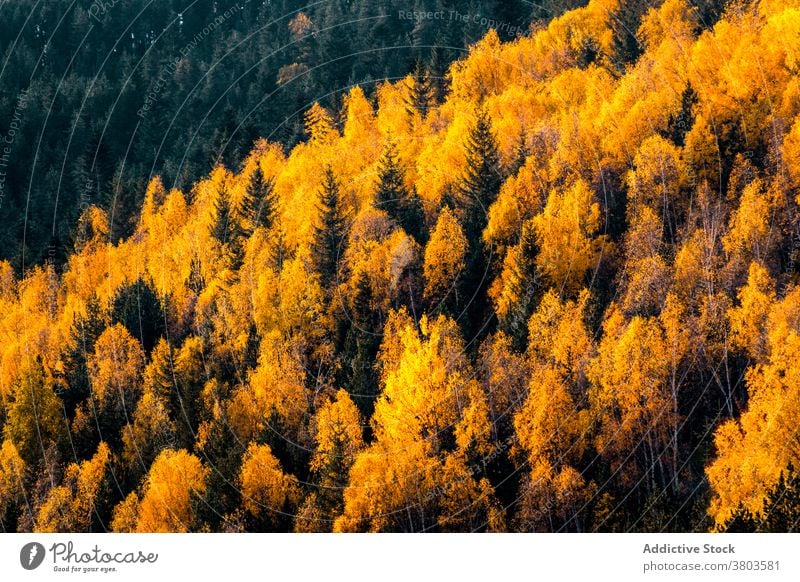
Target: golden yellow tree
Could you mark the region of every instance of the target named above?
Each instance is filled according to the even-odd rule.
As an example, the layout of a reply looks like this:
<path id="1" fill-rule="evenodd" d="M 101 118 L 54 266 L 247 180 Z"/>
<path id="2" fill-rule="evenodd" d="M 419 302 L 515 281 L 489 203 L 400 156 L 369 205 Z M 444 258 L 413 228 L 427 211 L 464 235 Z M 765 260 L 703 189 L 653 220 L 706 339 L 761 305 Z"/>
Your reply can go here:
<path id="1" fill-rule="evenodd" d="M 545 275 L 552 286 L 570 293 L 574 292 L 582 287 L 587 271 L 596 266 L 603 249 L 604 237 L 596 237 L 600 224 L 600 208 L 587 184 L 583 180 L 579 180 L 561 192 L 552 190 L 543 212 L 533 218 L 533 225 L 536 232 L 540 250 L 536 260 L 538 267 Z"/>
<path id="2" fill-rule="evenodd" d="M 617 307 L 613 306 L 604 324 L 604 336 L 589 369 L 589 375 L 593 384 L 589 394 L 592 413 L 600 424 L 595 446 L 609 462 L 623 484 L 632 484 L 644 473 L 660 474 L 663 484 L 671 477 L 675 468 L 670 468 L 663 459 L 670 458 L 668 447 L 672 441 L 671 429 L 677 422 L 673 409 L 670 380 L 670 361 L 666 356 L 669 352 L 663 329 L 656 318 L 635 317 L 627 323 Z"/>
<path id="3" fill-rule="evenodd" d="M 730 309 L 729 313 L 732 341 L 735 346 L 743 350 L 752 358 L 758 361 L 764 359 L 767 353 L 767 337 L 768 314 L 776 298 L 774 287 L 774 282 L 765 268 L 761 265 L 755 262 L 750 265 L 747 284 L 738 291 L 738 306 Z"/>
<path id="4" fill-rule="evenodd" d="M 103 410 L 113 408 L 121 410 L 133 407 L 141 392 L 141 382 L 145 361 L 145 357 L 140 342 L 132 337 L 128 330 L 120 324 L 116 324 L 104 331 L 97 340 L 94 353 L 88 360 L 89 372 L 93 396 L 98 407 Z"/>
<path id="5" fill-rule="evenodd" d="M 112 524 L 117 531 L 125 531 L 134 523 L 136 532 L 182 532 L 193 531 L 200 525 L 197 520 L 194 505 L 205 493 L 209 469 L 205 467 L 197 457 L 186 451 L 166 449 L 160 453 L 151 466 L 143 488 L 141 500 L 133 493 L 116 507 Z"/>
<path id="6" fill-rule="evenodd" d="M 459 300 L 459 281 L 463 277 L 466 264 L 466 258 L 469 248 L 468 242 L 461 226 L 449 207 L 445 207 L 442 211 L 433 230 L 425 251 L 424 259 L 425 297 L 433 303 L 442 302 L 451 296 L 456 304 Z"/>
<path id="7" fill-rule="evenodd" d="M 302 353 L 298 353 L 303 343 L 285 341 L 276 331 L 262 339 L 258 366 L 251 374 L 248 382 L 237 389 L 228 408 L 228 413 L 232 430 L 243 442 L 249 442 L 262 430 L 278 418 L 289 433 L 285 435 L 293 442 L 298 443 L 307 439 L 306 426 L 306 417 L 311 405 L 312 394 L 305 388 L 306 370 L 303 365 Z M 272 429 L 280 431 L 280 427 L 272 426 Z"/>
<path id="8" fill-rule="evenodd" d="M 781 471 L 791 463 L 797 466 L 800 461 L 800 439 L 797 428 L 800 418 L 800 369 L 797 364 L 800 353 L 800 289 L 795 288 L 780 301 L 772 305 L 767 316 L 769 331 L 765 340 L 767 358 L 764 364 L 751 367 L 746 374 L 747 389 L 749 397 L 747 409 L 738 419 L 727 420 L 714 433 L 717 458 L 708 466 L 706 472 L 714 495 L 708 511 L 717 526 L 722 526 L 741 505 L 753 513 L 760 512 L 766 493 L 778 481 Z"/>
<path id="9" fill-rule="evenodd" d="M 44 501 L 37 510 L 35 532 L 84 532 L 93 531 L 92 526 L 97 520 L 98 510 L 97 506 L 106 502 L 105 496 L 109 495 L 107 479 L 109 479 L 110 450 L 106 443 L 101 442 L 95 455 L 89 460 L 70 464 L 66 469 L 63 484 L 55 487 L 49 491 Z"/>
<path id="10" fill-rule="evenodd" d="M 4 438 L 12 444 L 27 466 L 43 466 L 46 458 L 48 449 L 65 444 L 67 436 L 66 420 L 61 402 L 53 391 L 54 384 L 52 374 L 46 370 L 39 359 L 26 364 L 22 369 L 13 391 L 14 398 L 8 407 L 6 422 L 3 427 Z"/>
<path id="11" fill-rule="evenodd" d="M 174 423 L 169 416 L 164 399 L 157 394 L 151 389 L 146 388 L 133 413 L 132 422 L 123 427 L 122 438 L 123 447 L 122 454 L 122 459 L 133 474 L 144 474 L 155 458 L 163 448 L 173 447 L 177 445 L 177 431 Z"/>
<path id="12" fill-rule="evenodd" d="M 625 273 L 626 277 L 625 294 L 622 305 L 627 314 L 651 315 L 657 313 L 663 304 L 670 282 L 671 270 L 662 256 L 662 239 L 664 228 L 661 218 L 648 206 L 641 206 L 631 219 L 631 224 L 626 235 L 625 252 L 626 256 Z"/>
<path id="13" fill-rule="evenodd" d="M 314 477 L 313 489 L 306 499 L 295 520 L 295 531 L 331 531 L 336 517 L 341 514 L 343 506 L 343 492 L 348 482 L 349 472 L 357 455 L 365 446 L 363 436 L 364 427 L 358 409 L 346 391 L 340 389 L 333 399 L 324 404 L 319 410 L 312 423 L 312 429 L 314 433 L 315 450 L 310 463 L 311 472 Z"/>
<path id="14" fill-rule="evenodd" d="M 300 495 L 298 483 L 295 477 L 285 474 L 268 445 L 259 445 L 251 443 L 244 455 L 240 475 L 240 487 L 244 509 L 254 516 L 262 518 L 265 523 L 274 523 L 284 516 L 292 515 L 294 507 Z"/>
<path id="15" fill-rule="evenodd" d="M 7 525 L 8 514 L 23 501 L 25 494 L 24 482 L 26 465 L 19 455 L 13 443 L 4 440 L 0 448 L 0 521 L 6 531 L 10 531 Z"/>
<path id="16" fill-rule="evenodd" d="M 473 468 L 477 460 L 486 457 L 490 450 L 490 428 L 485 397 L 471 375 L 463 350 L 463 342 L 455 322 L 443 316 L 432 321 L 422 318 L 419 331 L 404 312 L 392 316 L 387 324 L 384 345 L 381 352 L 383 393 L 377 404 L 372 422 L 377 441 L 357 456 L 350 473 L 350 482 L 344 493 L 344 513 L 335 522 L 336 531 L 417 531 L 437 527 L 445 529 L 482 529 L 500 527 L 502 522 L 488 480 Z M 448 443 L 448 433 L 455 438 L 455 447 Z"/>
<path id="17" fill-rule="evenodd" d="M 516 455 L 528 470 L 520 492 L 520 504 L 516 518 L 519 529 L 530 531 L 554 531 L 563 527 L 580 530 L 587 526 L 579 511 L 592 495 L 595 486 L 582 477 L 575 467 L 579 465 L 585 447 L 589 413 L 578 404 L 585 399 L 587 387 L 586 370 L 595 348 L 584 323 L 589 293 L 582 291 L 577 301 L 563 301 L 551 290 L 543 297 L 537 310 L 530 318 L 528 355 L 531 374 L 525 403 L 514 417 L 515 433 L 518 439 L 514 447 Z"/>

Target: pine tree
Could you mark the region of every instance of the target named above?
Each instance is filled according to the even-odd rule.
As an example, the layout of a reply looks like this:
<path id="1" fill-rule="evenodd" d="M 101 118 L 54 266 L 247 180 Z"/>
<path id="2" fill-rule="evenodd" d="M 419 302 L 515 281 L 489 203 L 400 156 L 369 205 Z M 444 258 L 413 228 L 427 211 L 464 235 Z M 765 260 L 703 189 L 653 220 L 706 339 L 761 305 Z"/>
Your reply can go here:
<path id="1" fill-rule="evenodd" d="M 212 226 L 212 236 L 221 244 L 226 244 L 231 240 L 235 222 L 229 194 L 226 189 L 222 188 L 217 191 L 216 199 L 214 203 L 215 215 L 215 220 Z"/>
<path id="2" fill-rule="evenodd" d="M 486 318 L 490 311 L 487 294 L 490 279 L 491 281 L 489 252 L 484 245 L 482 234 L 488 222 L 488 210 L 497 198 L 503 179 L 500 168 L 500 157 L 497 143 L 486 107 L 482 105 L 477 108 L 475 123 L 469 134 L 466 146 L 467 159 L 465 173 L 458 190 L 465 207 L 463 225 L 470 252 L 467 258 L 463 282 L 463 292 L 468 301 L 468 319 L 465 334 L 472 335 L 487 331 Z"/>
<path id="3" fill-rule="evenodd" d="M 624 74 L 627 65 L 635 63 L 639 56 L 644 52 L 644 48 L 636 36 L 642 17 L 650 7 L 650 3 L 646 0 L 632 0 L 634 1 L 619 4 L 618 8 L 612 12 L 610 20 L 613 33 L 613 40 L 611 62 L 614 71 L 618 74 Z"/>
<path id="4" fill-rule="evenodd" d="M 526 17 L 526 13 L 530 13 L 533 3 L 528 0 L 498 0 L 490 5 L 491 12 L 485 10 L 487 14 L 491 14 L 494 19 L 507 25 L 507 28 L 500 27 L 499 33 L 503 41 L 514 40 L 515 36 L 522 30 Z M 556 16 L 552 12 L 550 16 Z M 513 34 L 516 29 L 517 33 Z"/>
<path id="5" fill-rule="evenodd" d="M 781 471 L 778 482 L 766 493 L 761 511 L 753 513 L 741 502 L 736 509 L 720 529 L 725 532 L 732 533 L 750 533 L 757 532 L 780 533 L 790 533 L 798 530 L 800 526 L 800 473 L 796 472 L 791 461 L 785 471 Z"/>
<path id="6" fill-rule="evenodd" d="M 325 65 L 323 69 L 325 76 L 333 82 L 335 87 L 340 87 L 346 84 L 350 75 L 354 60 L 351 39 L 356 30 L 349 15 L 349 3 L 342 0 L 329 0 L 325 5 L 325 11 L 320 26 L 320 54 Z"/>
<path id="7" fill-rule="evenodd" d="M 339 259 L 344 250 L 344 246 L 348 228 L 346 216 L 340 198 L 340 186 L 332 169 L 327 166 L 322 188 L 319 194 L 319 223 L 314 228 L 314 238 L 312 244 L 312 251 L 316 268 L 321 277 L 323 288 L 327 288 L 336 283 Z"/>
<path id="8" fill-rule="evenodd" d="M 70 347 L 63 356 L 65 377 L 67 384 L 67 389 L 61 395 L 63 401 L 68 414 L 71 418 L 77 404 L 90 395 L 90 387 L 87 362 L 87 356 L 94 352 L 95 343 L 106 327 L 108 321 L 97 298 L 95 296 L 86 303 L 86 316 L 76 315 L 70 330 Z"/>
<path id="9" fill-rule="evenodd" d="M 496 199 L 502 184 L 503 177 L 500 168 L 500 156 L 490 117 L 484 105 L 477 108 L 475 123 L 469 134 L 466 146 L 467 160 L 465 173 L 460 186 L 460 191 L 467 209 L 464 226 L 467 235 L 474 248 L 480 248 L 475 243 L 480 240 L 483 229 L 487 222 L 487 215 L 489 207 Z"/>
<path id="10" fill-rule="evenodd" d="M 205 288 L 206 284 L 202 272 L 202 266 L 199 257 L 195 256 L 191 259 L 190 269 L 190 273 L 185 285 L 199 296 Z"/>
<path id="11" fill-rule="evenodd" d="M 435 102 L 435 92 L 430 73 L 426 70 L 421 62 L 417 61 L 414 70 L 411 74 L 412 83 L 410 89 L 410 93 L 406 100 L 409 114 L 413 114 L 416 111 L 424 118 L 429 110 Z"/>
<path id="12" fill-rule="evenodd" d="M 237 219 L 236 212 L 227 189 L 221 188 L 218 192 L 215 202 L 215 220 L 212 226 L 212 236 L 219 242 L 223 249 L 223 254 L 227 256 L 231 267 L 236 270 L 241 265 L 243 258 L 243 240 L 245 235 Z"/>
<path id="13" fill-rule="evenodd" d="M 111 323 L 120 323 L 127 328 L 131 335 L 139 340 L 143 345 L 145 352 L 149 354 L 160 337 L 165 334 L 166 326 L 165 314 L 155 292 L 147 282 L 140 278 L 135 283 L 121 287 L 117 292 L 114 298 L 111 314 Z"/>
<path id="14" fill-rule="evenodd" d="M 371 331 L 372 327 L 372 310 L 371 306 L 373 298 L 372 287 L 369 277 L 366 271 L 362 270 L 356 277 L 355 291 L 352 300 L 351 314 L 350 314 L 353 325 L 357 328 L 363 331 Z"/>
<path id="15" fill-rule="evenodd" d="M 758 516 L 754 516 L 751 511 L 742 504 L 740 504 L 728 520 L 721 526 L 720 530 L 729 533 L 755 533 L 758 529 Z"/>
<path id="16" fill-rule="evenodd" d="M 390 139 L 387 144 L 378 165 L 378 176 L 379 180 L 375 197 L 375 206 L 387 212 L 389 216 L 397 221 L 406 233 L 414 237 L 418 242 L 422 242 L 424 234 L 424 214 L 421 201 L 415 188 L 408 189 L 405 184 L 405 176 L 399 160 L 396 144 Z"/>
<path id="17" fill-rule="evenodd" d="M 228 105 L 222 113 L 220 117 L 210 141 L 211 145 L 209 153 L 209 157 L 212 167 L 222 164 L 227 165 L 231 167 L 238 162 L 242 155 L 242 150 L 245 145 L 243 142 L 243 134 L 241 130 L 241 125 L 238 121 L 236 111 Z"/>
<path id="18" fill-rule="evenodd" d="M 269 230 L 273 225 L 277 208 L 277 197 L 274 191 L 274 178 L 266 179 L 261 168 L 257 166 L 249 181 L 242 199 L 237 210 L 238 218 L 243 234 L 249 238 L 258 226 Z"/>
<path id="19" fill-rule="evenodd" d="M 87 143 L 84 158 L 86 162 L 85 174 L 88 179 L 84 187 L 88 187 L 90 182 L 93 187 L 92 197 L 96 200 L 103 202 L 104 206 L 109 207 L 110 198 L 109 193 L 112 189 L 114 173 L 114 165 L 112 156 L 109 150 L 108 141 L 103 139 L 103 134 L 95 127 L 91 132 Z"/>
<path id="20" fill-rule="evenodd" d="M 421 53 L 425 52 L 428 47 L 435 47 L 437 23 L 433 19 L 421 18 L 415 21 L 412 29 L 408 34 L 411 44 L 415 47 L 419 47 L 417 52 Z M 415 0 L 413 9 L 417 14 L 424 13 L 431 9 L 431 3 L 427 0 Z"/>
<path id="21" fill-rule="evenodd" d="M 535 232 L 531 222 L 527 221 L 523 226 L 519 244 L 517 248 L 516 260 L 513 266 L 513 274 L 510 281 L 511 294 L 516 300 L 507 316 L 502 323 L 504 328 L 515 340 L 517 347 L 524 347 L 527 343 L 528 321 L 533 311 L 536 295 L 540 288 L 539 277 L 535 261 L 538 251 Z"/>
<path id="22" fill-rule="evenodd" d="M 781 472 L 778 482 L 769 492 L 766 497 L 763 510 L 760 515 L 762 524 L 758 531 L 776 533 L 783 533 L 796 532 L 800 526 L 800 474 L 795 471 L 791 461 L 786 470 Z"/>
<path id="23" fill-rule="evenodd" d="M 424 245 L 427 240 L 427 231 L 425 227 L 425 216 L 422 202 L 415 187 L 412 188 L 400 210 L 400 214 L 399 218 L 401 225 L 407 234 L 411 235 L 419 243 Z"/>
<path id="24" fill-rule="evenodd" d="M 259 165 L 256 168 L 248 181 L 241 199 L 236 209 L 236 218 L 242 226 L 242 230 L 246 236 L 250 236 L 259 224 L 257 215 L 260 208 L 262 198 L 266 184 L 264 178 L 264 173 Z"/>
<path id="25" fill-rule="evenodd" d="M 393 218 L 398 219 L 398 211 L 409 194 L 404 182 L 403 172 L 399 164 L 397 148 L 394 141 L 390 139 L 387 143 L 378 165 L 378 177 L 379 181 L 375 197 L 375 206 L 387 212 Z"/>
<path id="26" fill-rule="evenodd" d="M 286 241 L 286 236 L 283 228 L 279 225 L 270 242 L 269 254 L 270 262 L 275 271 L 279 273 L 283 270 L 284 263 L 290 258 L 290 253 Z"/>
<path id="27" fill-rule="evenodd" d="M 342 384 L 348 387 L 349 392 L 361 411 L 367 418 L 371 415 L 375 398 L 378 393 L 378 383 L 375 365 L 381 337 L 372 306 L 373 292 L 369 277 L 363 269 L 355 278 L 355 286 L 348 315 L 348 330 L 343 343 L 342 356 L 343 363 L 341 376 Z"/>
<path id="28" fill-rule="evenodd" d="M 678 146 L 683 147 L 685 144 L 685 136 L 692 127 L 694 120 L 694 114 L 693 109 L 698 100 L 698 96 L 689 82 L 681 95 L 681 109 L 675 114 L 670 115 L 667 128 L 662 134 Z"/>
<path id="29" fill-rule="evenodd" d="M 524 129 L 520 133 L 517 144 L 514 159 L 510 169 L 510 175 L 516 175 L 525 164 L 528 158 L 531 153 L 531 149 L 528 143 L 527 135 Z"/>
<path id="30" fill-rule="evenodd" d="M 437 42 L 435 42 L 430 54 L 429 64 L 428 69 L 430 73 L 432 96 L 435 102 L 441 102 L 444 98 L 447 90 L 446 67 L 444 63 L 447 57 L 443 53 L 444 51 Z"/>

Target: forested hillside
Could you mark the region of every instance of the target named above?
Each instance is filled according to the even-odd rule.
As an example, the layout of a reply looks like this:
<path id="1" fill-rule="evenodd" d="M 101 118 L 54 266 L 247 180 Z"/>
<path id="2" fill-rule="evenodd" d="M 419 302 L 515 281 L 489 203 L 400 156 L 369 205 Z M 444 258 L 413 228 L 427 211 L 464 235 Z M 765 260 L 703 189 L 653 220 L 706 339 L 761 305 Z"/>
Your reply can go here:
<path id="1" fill-rule="evenodd" d="M 720 6 L 666 0 L 654 6 L 593 0 L 512 40 L 490 31 L 448 68 L 444 85 L 429 71 L 346 91 L 341 112 L 317 103 L 302 110 L 304 139 L 263 136 L 236 166 L 222 156 L 204 178 L 183 187 L 162 176 L 149 181 L 129 236 L 114 236 L 114 219 L 102 205 L 91 204 L 79 215 L 68 257 L 17 273 L 10 262 L 0 263 L 0 521 L 8 531 L 790 531 L 800 517 L 800 265 L 800 7 L 795 0 L 756 0 Z M 175 133 L 176 148 L 189 148 L 190 130 Z"/>
<path id="2" fill-rule="evenodd" d="M 51 257 L 61 261 L 74 240 L 74 225 L 83 207 L 92 203 L 113 216 L 112 235 L 116 240 L 133 232 L 148 180 L 159 174 L 166 184 L 187 189 L 220 162 L 236 169 L 259 136 L 289 148 L 303 138 L 303 112 L 317 99 L 337 113 L 349 87 L 360 84 L 369 95 L 383 79 L 396 80 L 418 69 L 433 77 L 442 92 L 447 66 L 488 31 L 481 19 L 498 19 L 501 37 L 524 32 L 531 20 L 542 20 L 576 5 L 577 0 L 546 0 L 533 4 L 524 0 L 324 0 L 313 2 L 286 0 L 18 0 L 0 3 L 0 139 L 14 131 L 10 167 L 0 198 L 0 259 L 9 259 L 18 270 Z M 437 11 L 449 17 L 435 20 L 404 18 L 411 9 L 418 12 Z M 470 16 L 465 23 L 448 16 L 455 10 Z M 17 101 L 26 94 L 27 98 L 20 109 Z"/>

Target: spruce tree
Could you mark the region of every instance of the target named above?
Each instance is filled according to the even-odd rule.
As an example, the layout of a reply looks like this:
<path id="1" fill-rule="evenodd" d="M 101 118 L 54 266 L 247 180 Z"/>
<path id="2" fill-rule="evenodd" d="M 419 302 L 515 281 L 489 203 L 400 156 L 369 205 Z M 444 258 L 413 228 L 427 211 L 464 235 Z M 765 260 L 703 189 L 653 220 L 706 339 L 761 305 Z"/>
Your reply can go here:
<path id="1" fill-rule="evenodd" d="M 492 127 L 491 120 L 485 107 L 482 105 L 477 108 L 475 123 L 469 134 L 466 145 L 467 160 L 465 173 L 460 186 L 460 192 L 466 209 L 464 225 L 466 234 L 473 248 L 480 248 L 479 242 L 487 221 L 488 209 L 497 198 L 503 179 L 500 168 L 500 157 L 497 142 Z"/>
<path id="2" fill-rule="evenodd" d="M 698 100 L 698 96 L 689 82 L 681 95 L 681 110 L 675 114 L 671 114 L 668 120 L 668 124 L 665 131 L 660 132 L 663 136 L 669 139 L 676 145 L 682 147 L 685 145 L 685 136 L 692 127 L 694 123 L 695 116 L 693 110 Z"/>
<path id="3" fill-rule="evenodd" d="M 346 216 L 340 198 L 340 186 L 332 169 L 327 166 L 322 187 L 319 196 L 319 222 L 314 228 L 312 247 L 312 252 L 316 268 L 320 276 L 323 288 L 328 288 L 336 282 L 339 258 L 343 251 L 348 228 Z"/>
<path id="4" fill-rule="evenodd" d="M 611 58 L 612 72 L 620 75 L 625 73 L 627 65 L 635 63 L 645 49 L 636 36 L 642 17 L 650 7 L 650 3 L 646 0 L 634 0 L 619 5 L 617 9 L 612 12 L 610 22 L 613 33 L 612 53 Z"/>
<path id="5" fill-rule="evenodd" d="M 206 284 L 202 272 L 202 266 L 199 257 L 195 256 L 191 259 L 190 269 L 190 273 L 185 285 L 199 296 L 205 288 Z"/>
<path id="6" fill-rule="evenodd" d="M 157 342 L 166 332 L 166 317 L 160 302 L 155 292 L 147 282 L 140 278 L 131 285 L 123 285 L 117 292 L 114 298 L 111 313 L 111 324 L 120 323 L 127 328 L 131 335 L 141 342 L 146 353 L 150 353 Z"/>
<path id="7" fill-rule="evenodd" d="M 213 135 L 210 140 L 211 147 L 208 153 L 211 167 L 223 164 L 231 167 L 232 163 L 240 159 L 242 155 L 242 150 L 247 146 L 243 141 L 243 136 L 236 112 L 233 107 L 227 106 L 218 119 Z"/>
<path id="8" fill-rule="evenodd" d="M 795 470 L 791 462 L 785 470 L 781 472 L 777 483 L 767 491 L 760 511 L 753 513 L 741 503 L 720 529 L 725 532 L 732 533 L 752 533 L 756 532 L 775 533 L 790 533 L 796 531 L 800 525 L 800 475 Z"/>
<path id="9" fill-rule="evenodd" d="M 282 271 L 284 264 L 290 257 L 289 249 L 287 248 L 285 232 L 280 226 L 275 230 L 277 231 L 272 238 L 269 250 L 269 256 L 272 267 L 279 273 Z"/>
<path id="10" fill-rule="evenodd" d="M 229 261 L 232 268 L 237 270 L 241 265 L 243 258 L 243 245 L 244 233 L 236 216 L 237 212 L 230 199 L 230 195 L 227 189 L 221 188 L 215 201 L 215 220 L 212 226 L 212 236 L 219 242 L 223 249 L 223 253 Z"/>
<path id="11" fill-rule="evenodd" d="M 351 73 L 354 60 L 353 54 L 352 41 L 356 28 L 350 16 L 348 3 L 341 0 L 329 0 L 325 5 L 325 11 L 320 21 L 319 45 L 326 78 L 330 79 L 336 87 L 340 87 L 346 84 Z"/>
<path id="12" fill-rule="evenodd" d="M 753 515 L 744 505 L 740 503 L 736 510 L 720 529 L 724 532 L 731 533 L 755 533 L 758 529 L 758 517 Z"/>
<path id="13" fill-rule="evenodd" d="M 488 222 L 488 210 L 497 198 L 503 179 L 500 168 L 500 156 L 491 121 L 485 107 L 482 105 L 477 108 L 475 123 L 469 134 L 466 145 L 467 160 L 464 176 L 459 187 L 461 203 L 464 207 L 463 219 L 464 233 L 468 240 L 470 253 L 467 258 L 463 284 L 464 296 L 468 298 L 468 321 L 465 321 L 465 334 L 476 338 L 487 330 L 486 314 L 491 312 L 487 294 L 489 282 L 492 278 L 489 272 L 491 265 L 490 250 L 485 247 L 482 234 Z"/>
<path id="14" fill-rule="evenodd" d="M 800 527 L 800 473 L 796 472 L 791 461 L 786 470 L 781 472 L 778 483 L 768 492 L 761 515 L 761 525 L 758 531 L 777 533 L 797 532 Z"/>
<path id="15" fill-rule="evenodd" d="M 524 129 L 520 133 L 517 144 L 514 159 L 510 169 L 510 175 L 516 175 L 525 164 L 531 152 L 531 149 L 528 143 L 527 135 Z"/>
<path id="16" fill-rule="evenodd" d="M 269 230 L 274 223 L 277 206 L 277 197 L 274 191 L 274 178 L 267 179 L 258 165 L 250 178 L 237 213 L 243 234 L 248 238 L 260 226 Z"/>
<path id="17" fill-rule="evenodd" d="M 428 70 L 430 71 L 430 76 L 433 100 L 440 103 L 445 97 L 447 89 L 446 70 L 446 58 L 443 54 L 444 50 L 435 42 L 430 54 Z"/>
<path id="18" fill-rule="evenodd" d="M 418 243 L 423 244 L 427 241 L 427 232 L 425 226 L 425 218 L 423 205 L 415 186 L 412 188 L 400 210 L 399 220 L 404 230 L 415 239 Z"/>
<path id="19" fill-rule="evenodd" d="M 381 341 L 380 326 L 372 307 L 373 292 L 370 280 L 366 272 L 362 270 L 356 277 L 354 290 L 348 315 L 348 329 L 343 344 L 341 379 L 343 385 L 347 386 L 351 396 L 361 412 L 367 418 L 371 416 L 378 391 L 378 381 L 375 364 Z"/>
<path id="20" fill-rule="evenodd" d="M 409 113 L 417 112 L 424 118 L 429 110 L 435 102 L 435 90 L 429 73 L 424 67 L 420 61 L 417 61 L 414 71 L 411 74 L 412 83 L 409 94 L 406 100 Z"/>
<path id="21" fill-rule="evenodd" d="M 393 218 L 398 219 L 398 211 L 408 196 L 408 191 L 405 185 L 403 173 L 400 167 L 397 149 L 395 143 L 390 139 L 387 143 L 378 165 L 378 177 L 379 181 L 375 197 L 375 206 L 387 212 Z"/>
<path id="22" fill-rule="evenodd" d="M 216 198 L 214 202 L 215 216 L 215 220 L 212 226 L 212 235 L 219 243 L 224 245 L 229 242 L 234 224 L 233 210 L 231 206 L 229 195 L 226 189 L 222 188 L 218 190 Z"/>
<path id="23" fill-rule="evenodd" d="M 98 299 L 94 296 L 86 303 L 85 316 L 77 314 L 70 329 L 70 347 L 66 352 L 63 358 L 64 364 L 64 373 L 67 384 L 67 389 L 61 396 L 70 419 L 78 404 L 91 393 L 88 371 L 87 357 L 94 352 L 95 343 L 106 327 L 108 322 Z"/>
<path id="24" fill-rule="evenodd" d="M 390 140 L 387 144 L 378 167 L 378 173 L 379 181 L 375 197 L 375 206 L 387 212 L 389 216 L 398 222 L 405 232 L 421 243 L 424 233 L 424 214 L 421 201 L 414 187 L 410 190 L 406 187 L 404 173 L 400 165 L 395 143 Z"/>
<path id="25" fill-rule="evenodd" d="M 523 349 L 527 345 L 528 321 L 533 311 L 537 294 L 540 289 L 539 276 L 536 266 L 535 260 L 538 253 L 538 247 L 532 221 L 526 221 L 523 226 L 517 250 L 516 260 L 513 265 L 513 270 L 510 282 L 512 296 L 517 298 L 510 312 L 502 323 L 503 328 L 515 341 L 516 347 Z"/>

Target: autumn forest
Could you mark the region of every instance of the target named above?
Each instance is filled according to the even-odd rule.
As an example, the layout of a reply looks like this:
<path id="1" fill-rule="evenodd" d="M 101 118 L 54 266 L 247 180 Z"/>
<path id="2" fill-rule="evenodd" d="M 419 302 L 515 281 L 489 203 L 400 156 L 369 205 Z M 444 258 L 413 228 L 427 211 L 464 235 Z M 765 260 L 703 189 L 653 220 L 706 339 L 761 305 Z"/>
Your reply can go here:
<path id="1" fill-rule="evenodd" d="M 215 134 L 212 159 L 176 170 L 180 158 L 106 198 L 70 201 L 78 210 L 56 252 L 17 252 L 23 234 L 4 234 L 0 264 L 0 523 L 4 532 L 789 532 L 800 525 L 800 5 L 797 0 L 591 0 L 550 6 L 547 15 L 498 9 L 494 22 L 439 45 L 464 48 L 446 55 L 428 49 L 393 63 L 385 45 L 372 56 L 356 47 L 325 47 L 360 56 L 347 69 L 328 79 L 310 75 L 294 124 L 258 135 L 237 135 L 238 122 Z M 286 9 L 291 16 L 278 24 L 296 43 L 281 71 L 290 84 L 293 76 L 313 71 L 323 13 Z M 445 27 L 424 2 L 388 2 L 381 13 L 386 35 L 392 26 Z M 374 2 L 336 1 L 334 19 L 363 18 Z M 195 148 L 192 135 L 172 135 L 170 148 Z M 360 82 L 357 70 L 375 68 L 378 81 Z"/>

